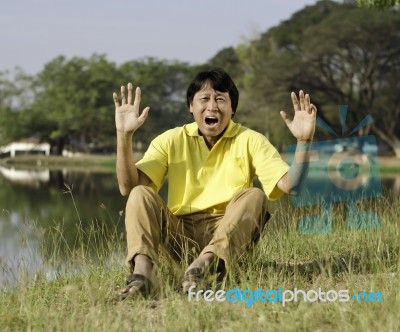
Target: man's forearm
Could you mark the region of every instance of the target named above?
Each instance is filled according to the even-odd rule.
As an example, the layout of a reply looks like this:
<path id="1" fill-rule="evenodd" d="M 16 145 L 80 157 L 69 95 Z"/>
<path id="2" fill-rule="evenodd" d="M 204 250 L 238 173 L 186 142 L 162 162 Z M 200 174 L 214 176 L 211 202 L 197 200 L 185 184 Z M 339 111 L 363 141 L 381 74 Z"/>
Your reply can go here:
<path id="1" fill-rule="evenodd" d="M 132 189 L 138 184 L 139 180 L 138 171 L 135 165 L 132 148 L 132 134 L 127 134 L 117 131 L 117 149 L 116 170 L 120 193 L 125 196 L 129 194 Z"/>
<path id="2" fill-rule="evenodd" d="M 296 195 L 300 190 L 301 185 L 304 180 L 307 176 L 310 158 L 311 141 L 309 142 L 298 142 L 297 145 L 294 158 L 288 172 L 282 178 L 278 183 L 278 187 L 286 193 Z"/>
<path id="3" fill-rule="evenodd" d="M 296 195 L 300 190 L 301 185 L 307 175 L 309 166 L 310 156 L 310 152 L 312 141 L 308 142 L 298 142 L 296 148 L 294 159 L 291 166 L 289 170 L 290 189 L 289 193 Z"/>

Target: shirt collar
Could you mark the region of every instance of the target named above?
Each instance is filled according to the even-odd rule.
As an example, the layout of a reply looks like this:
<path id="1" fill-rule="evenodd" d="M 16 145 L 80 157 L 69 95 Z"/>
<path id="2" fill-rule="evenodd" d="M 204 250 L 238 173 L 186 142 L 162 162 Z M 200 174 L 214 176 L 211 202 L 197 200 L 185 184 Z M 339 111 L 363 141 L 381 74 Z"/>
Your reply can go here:
<path id="1" fill-rule="evenodd" d="M 222 137 L 232 137 L 236 136 L 239 131 L 241 125 L 230 120 L 230 122 L 224 133 Z M 192 122 L 192 123 L 184 125 L 183 127 L 185 132 L 188 136 L 200 136 L 199 133 L 198 126 L 196 122 Z"/>

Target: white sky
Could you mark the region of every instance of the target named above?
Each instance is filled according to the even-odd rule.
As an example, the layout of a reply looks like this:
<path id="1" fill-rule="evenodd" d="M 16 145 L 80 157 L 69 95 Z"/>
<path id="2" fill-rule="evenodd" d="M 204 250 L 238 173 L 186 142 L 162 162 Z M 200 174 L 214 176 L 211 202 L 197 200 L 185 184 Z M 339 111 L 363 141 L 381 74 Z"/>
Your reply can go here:
<path id="1" fill-rule="evenodd" d="M 221 49 L 228 46 L 235 46 L 247 39 L 251 38 L 284 20 L 289 19 L 293 13 L 308 5 L 314 4 L 316 0 L 206 0 L 199 1 L 185 0 L 54 0 L 0 0 L 0 71 L 13 68 L 18 65 L 29 74 L 34 74 L 40 71 L 45 64 L 59 55 L 88 57 L 94 53 L 106 54 L 108 60 L 118 63 L 147 56 L 151 56 L 163 59 L 175 59 L 192 63 L 201 63 L 209 59 Z"/>

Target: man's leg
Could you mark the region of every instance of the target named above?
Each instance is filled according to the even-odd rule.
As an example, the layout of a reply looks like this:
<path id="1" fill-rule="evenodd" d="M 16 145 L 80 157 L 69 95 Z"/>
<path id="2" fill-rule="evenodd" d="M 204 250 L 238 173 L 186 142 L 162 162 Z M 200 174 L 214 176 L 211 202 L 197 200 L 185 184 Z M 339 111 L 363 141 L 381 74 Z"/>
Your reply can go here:
<path id="1" fill-rule="evenodd" d="M 227 269 L 231 264 L 232 260 L 236 259 L 245 253 L 250 245 L 257 241 L 269 217 L 267 206 L 267 199 L 265 194 L 261 189 L 255 188 L 251 188 L 242 191 L 236 195 L 228 205 L 224 216 L 217 219 L 213 226 L 214 230 L 211 241 L 204 247 L 199 256 L 189 267 L 187 272 L 194 268 L 203 268 L 213 262 L 217 256 L 222 261 Z"/>
<path id="2" fill-rule="evenodd" d="M 133 271 L 133 275 L 136 279 L 140 278 L 141 282 L 136 282 L 134 279 L 132 285 L 142 285 L 143 281 L 142 276 L 151 281 L 152 277 L 153 264 L 158 261 L 158 253 L 159 245 L 163 243 L 170 252 L 176 256 L 180 254 L 178 249 L 184 241 L 183 223 L 175 216 L 174 216 L 158 193 L 149 187 L 145 186 L 136 186 L 131 192 L 127 201 L 125 221 L 128 253 L 126 259 L 127 266 Z M 125 296 L 130 292 L 136 292 L 135 287 L 128 286 L 122 292 Z"/>

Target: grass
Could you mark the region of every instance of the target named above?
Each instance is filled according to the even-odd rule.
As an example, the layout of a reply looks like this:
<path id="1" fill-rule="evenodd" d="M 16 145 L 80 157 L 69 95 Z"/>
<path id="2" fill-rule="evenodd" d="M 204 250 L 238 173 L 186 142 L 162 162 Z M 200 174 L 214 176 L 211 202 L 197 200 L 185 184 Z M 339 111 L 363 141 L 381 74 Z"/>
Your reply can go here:
<path id="1" fill-rule="evenodd" d="M 352 300 L 348 302 L 291 302 L 284 307 L 279 303 L 255 303 L 250 307 L 246 307 L 245 302 L 224 302 L 188 301 L 187 297 L 178 291 L 179 284 L 185 265 L 171 264 L 164 255 L 156 272 L 161 287 L 158 297 L 154 299 L 130 299 L 122 302 L 116 301 L 117 286 L 123 286 L 127 272 L 123 266 L 125 249 L 124 236 L 115 229 L 109 229 L 94 222 L 88 227 L 79 226 L 79 235 L 73 248 L 67 245 L 63 239 L 64 230 L 58 226 L 46 231 L 41 254 L 47 265 L 63 267 L 64 271 L 51 280 L 43 273 L 38 273 L 33 280 L 26 282 L 21 281 L 17 287 L 0 292 L 0 325 L 2 331 L 207 331 L 361 331 L 396 331 L 400 329 L 399 265 L 400 241 L 400 198 L 387 199 L 383 197 L 376 200 L 364 202 L 363 208 L 377 211 L 382 221 L 380 229 L 373 231 L 351 231 L 347 229 L 343 205 L 336 205 L 334 209 L 334 232 L 326 235 L 301 235 L 296 231 L 297 219 L 313 209 L 296 209 L 275 204 L 273 215 L 260 241 L 253 251 L 246 253 L 248 259 L 238 265 L 225 284 L 225 289 L 233 288 L 246 289 L 274 289 L 333 290 L 348 289 L 350 293 L 378 291 L 384 294 L 383 302 L 359 302 Z"/>
<path id="2" fill-rule="evenodd" d="M 96 155 L 84 154 L 79 156 L 69 157 L 65 157 L 53 155 L 49 156 L 39 155 L 32 155 L 26 154 L 24 155 L 18 155 L 12 158 L 6 158 L 0 159 L 0 165 L 26 168 L 27 167 L 48 167 L 53 168 L 66 167 L 64 166 L 81 168 L 90 166 L 91 167 L 97 167 L 105 169 L 115 170 L 116 155 Z M 400 158 L 392 157 L 386 157 L 382 156 L 378 160 L 380 172 L 397 174 L 400 173 Z M 143 153 L 137 152 L 135 155 L 135 160 L 138 160 L 142 157 Z"/>
<path id="3" fill-rule="evenodd" d="M 115 163 L 116 159 L 115 155 L 85 155 L 73 157 L 65 157 L 53 155 L 49 156 L 39 155 L 18 155 L 12 158 L 8 158 L 0 159 L 0 166 L 3 165 L 7 167 L 13 167 L 25 169 L 48 168 L 57 169 L 65 167 L 73 168 L 83 170 L 87 169 L 87 168 L 106 171 L 115 171 Z"/>

